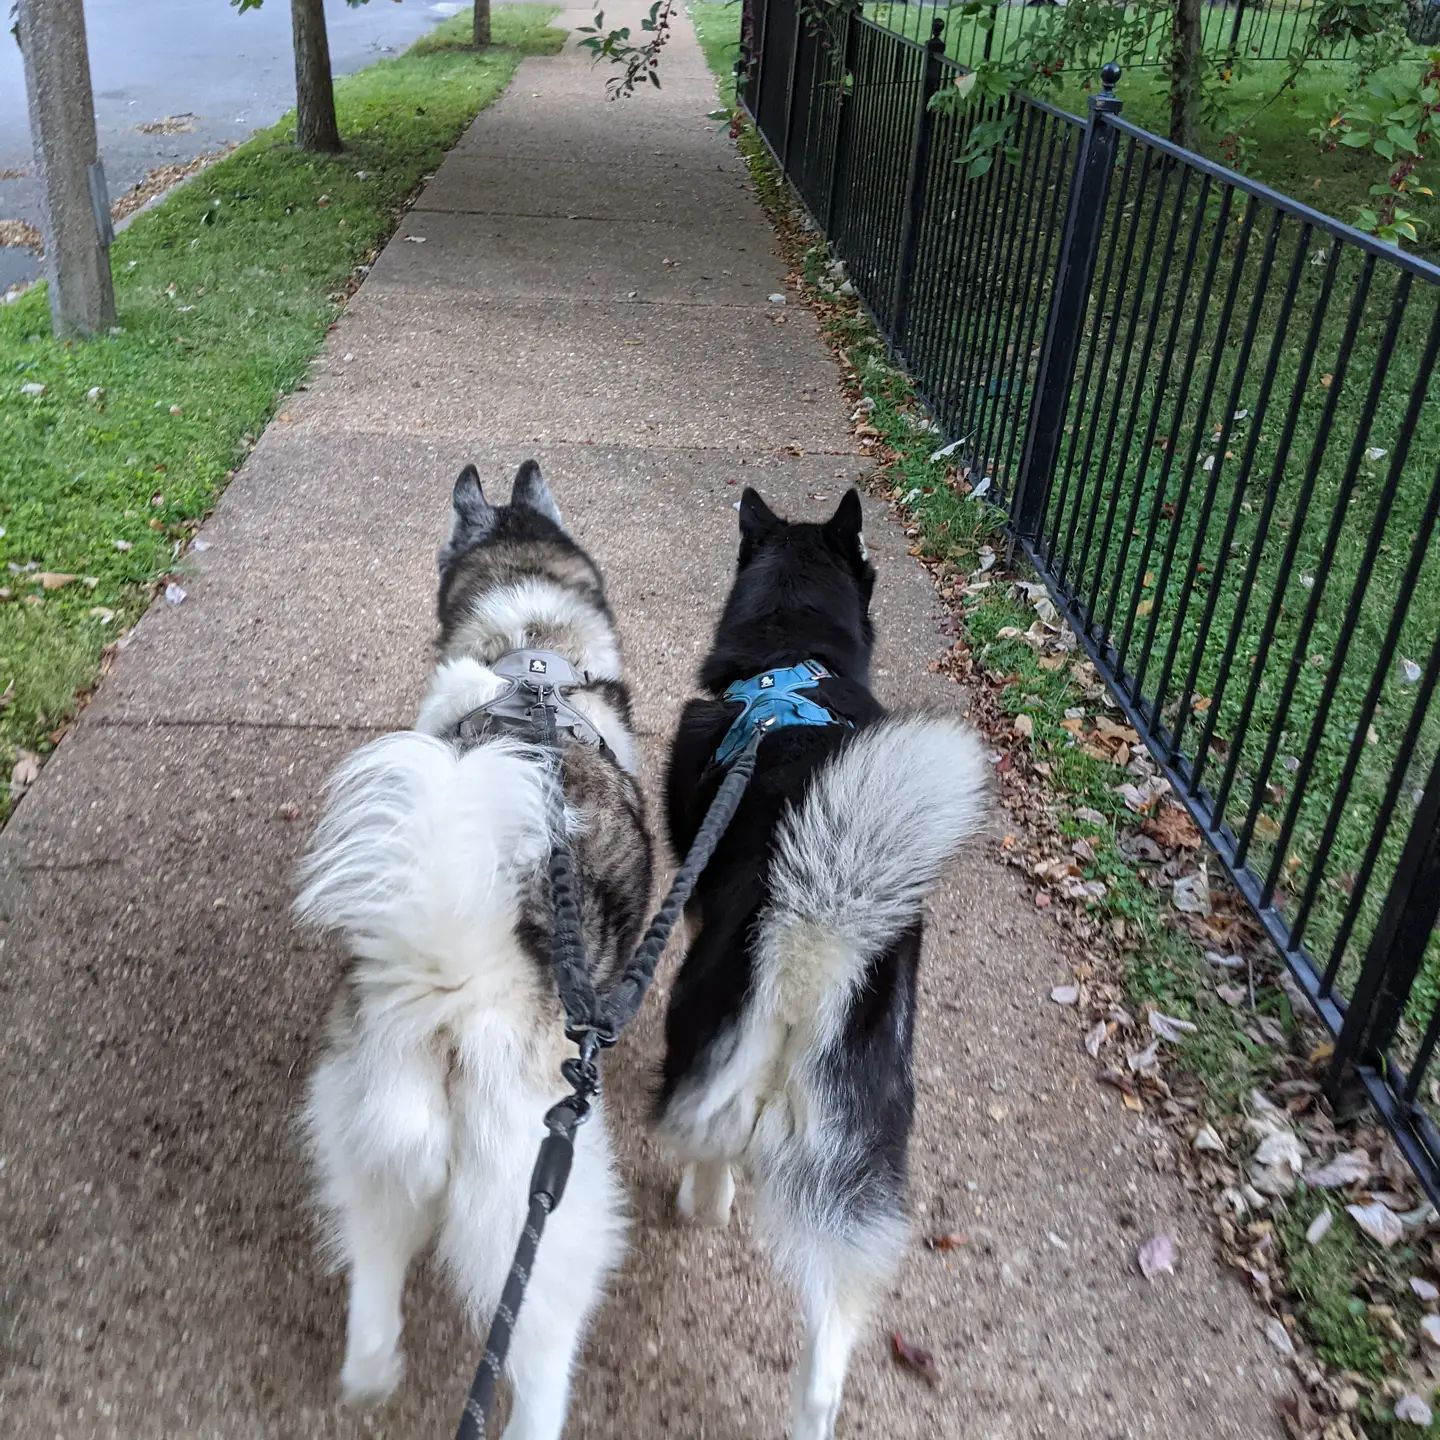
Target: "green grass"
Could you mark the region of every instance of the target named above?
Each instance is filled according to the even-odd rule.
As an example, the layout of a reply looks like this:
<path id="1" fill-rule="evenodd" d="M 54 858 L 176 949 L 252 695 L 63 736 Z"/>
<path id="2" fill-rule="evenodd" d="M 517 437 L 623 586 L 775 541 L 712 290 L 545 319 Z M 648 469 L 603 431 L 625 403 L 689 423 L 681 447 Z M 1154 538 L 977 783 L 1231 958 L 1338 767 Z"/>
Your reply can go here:
<path id="1" fill-rule="evenodd" d="M 557 51 L 564 35 L 548 23 L 558 10 L 543 6 L 499 6 L 494 14 L 495 47 L 481 55 L 465 48 L 469 15 L 456 15 L 401 57 L 376 64 L 335 85 L 344 154 L 319 158 L 293 149 L 293 116 L 260 133 L 126 229 L 112 250 L 119 324 L 112 334 L 79 344 L 52 340 L 43 285 L 0 311 L 0 556 L 11 569 L 0 576 L 0 675 L 0 763 L 22 748 L 42 752 L 96 672 L 102 649 L 137 618 L 286 392 L 300 380 L 339 308 L 352 274 L 391 233 L 405 201 L 478 111 L 501 94 L 523 55 Z M 61 588 L 44 590 L 29 577 L 43 571 L 80 577 Z M 46 387 L 38 399 L 21 393 L 26 384 Z"/>
<path id="2" fill-rule="evenodd" d="M 717 78 L 727 103 L 733 96 L 733 68 L 739 55 L 739 39 L 742 14 L 740 0 L 725 0 L 725 3 L 694 3 L 689 8 L 705 58 Z"/>

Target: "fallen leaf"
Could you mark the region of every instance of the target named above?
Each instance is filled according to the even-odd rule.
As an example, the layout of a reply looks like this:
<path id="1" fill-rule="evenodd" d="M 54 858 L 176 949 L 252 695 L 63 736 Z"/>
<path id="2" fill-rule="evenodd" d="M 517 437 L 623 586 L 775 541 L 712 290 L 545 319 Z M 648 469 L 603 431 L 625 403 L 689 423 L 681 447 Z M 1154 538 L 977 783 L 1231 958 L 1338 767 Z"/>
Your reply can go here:
<path id="1" fill-rule="evenodd" d="M 29 578 L 31 582 L 40 584 L 44 590 L 51 591 L 61 589 L 75 582 L 79 577 L 74 574 L 41 571 L 33 573 Z"/>
<path id="2" fill-rule="evenodd" d="M 1342 1188 L 1365 1180 L 1370 1174 L 1372 1167 L 1369 1155 L 1363 1150 L 1357 1149 L 1337 1156 L 1326 1164 L 1307 1172 L 1304 1177 L 1307 1184 L 1317 1188 L 1326 1189 Z"/>
<path id="3" fill-rule="evenodd" d="M 1202 837 L 1198 828 L 1187 812 L 1178 806 L 1171 804 L 1161 806 L 1156 814 L 1142 822 L 1141 830 L 1162 845 L 1171 848 L 1195 849 L 1200 846 Z"/>
<path id="4" fill-rule="evenodd" d="M 1159 1037 L 1173 1043 L 1182 1043 L 1184 1035 L 1194 1033 L 1197 1028 L 1195 1024 L 1178 1018 L 1165 1015 L 1160 1012 L 1152 1010 L 1148 1016 L 1150 1027 Z"/>
<path id="5" fill-rule="evenodd" d="M 1432 1346 L 1440 1348 L 1440 1316 L 1431 1314 L 1421 1318 L 1421 1330 L 1424 1337 Z"/>
<path id="6" fill-rule="evenodd" d="M 1173 1274 L 1177 1255 L 1175 1237 L 1169 1234 L 1159 1234 L 1143 1244 L 1137 1254 L 1137 1262 L 1141 1273 L 1148 1280 L 1154 1280 L 1159 1274 Z"/>
<path id="7" fill-rule="evenodd" d="M 1294 1345 L 1288 1331 L 1280 1320 L 1272 1316 L 1267 1319 L 1264 1326 L 1264 1330 L 1267 1338 L 1273 1347 L 1283 1355 L 1290 1356 L 1294 1354 Z"/>
<path id="8" fill-rule="evenodd" d="M 301 810 L 297 804 L 288 803 L 277 808 L 277 818 L 287 821 L 292 821 L 300 818 Z"/>
<path id="9" fill-rule="evenodd" d="M 1109 1036 L 1109 1028 L 1107 1022 L 1103 1020 L 1098 1022 L 1085 1036 L 1084 1045 L 1087 1052 L 1094 1058 L 1098 1058 L 1099 1051 Z"/>
<path id="10" fill-rule="evenodd" d="M 1294 1178 L 1302 1173 L 1305 1157 L 1304 1148 L 1292 1131 L 1279 1130 L 1265 1137 L 1252 1160 L 1252 1178 L 1261 1192 L 1267 1194 L 1288 1194 L 1294 1187 Z"/>
<path id="11" fill-rule="evenodd" d="M 1209 916 L 1212 912 L 1207 872 L 1202 868 L 1189 875 L 1177 878 L 1173 884 L 1173 898 L 1176 908 L 1184 913 Z"/>
<path id="12" fill-rule="evenodd" d="M 1424 1428 L 1431 1427 L 1433 1416 L 1430 1406 L 1419 1396 L 1413 1393 L 1407 1393 L 1397 1400 L 1394 1407 L 1395 1419 Z"/>
<path id="13" fill-rule="evenodd" d="M 968 1236 L 961 1233 L 952 1231 L 938 1234 L 928 1237 L 925 1242 L 928 1248 L 934 1251 L 950 1251 L 958 1249 L 968 1244 Z"/>
<path id="14" fill-rule="evenodd" d="M 1158 1061 L 1158 1039 L 1143 1051 L 1132 1054 L 1127 1057 L 1127 1064 L 1132 1072 L 1139 1073 L 1152 1069 Z"/>
<path id="15" fill-rule="evenodd" d="M 183 602 L 187 597 L 187 593 L 184 588 L 173 582 L 166 584 L 164 594 L 167 602 L 177 605 Z"/>
<path id="16" fill-rule="evenodd" d="M 1060 1006 L 1072 1006 L 1078 1002 L 1080 993 L 1079 987 L 1075 985 L 1065 985 L 1054 987 L 1050 993 L 1051 1000 Z"/>
<path id="17" fill-rule="evenodd" d="M 893 1331 L 891 1337 L 892 1356 L 901 1367 L 912 1371 L 932 1387 L 938 1385 L 940 1377 L 933 1354 L 928 1350 L 906 1340 L 898 1331 Z"/>
<path id="18" fill-rule="evenodd" d="M 1224 1143 L 1212 1126 L 1207 1124 L 1200 1127 L 1193 1138 L 1192 1146 L 1196 1151 L 1222 1153 L 1225 1149 Z"/>
<path id="19" fill-rule="evenodd" d="M 1432 1303 L 1440 1299 L 1440 1289 L 1431 1282 L 1421 1277 L 1410 1277 L 1409 1285 L 1414 1294 L 1423 1302 Z"/>
<path id="20" fill-rule="evenodd" d="M 1234 984 L 1223 984 L 1216 987 L 1216 994 L 1226 1005 L 1234 1008 L 1240 1006 L 1247 999 L 1248 991 L 1245 986 Z"/>
<path id="21" fill-rule="evenodd" d="M 1328 1207 L 1319 1212 L 1306 1231 L 1305 1239 L 1310 1246 L 1317 1246 L 1330 1229 L 1333 1223 L 1333 1213 Z"/>
<path id="22" fill-rule="evenodd" d="M 1404 682 L 1412 684 L 1418 682 L 1422 675 L 1421 667 L 1412 660 L 1402 657 L 1399 661 L 1399 666 Z"/>
<path id="23" fill-rule="evenodd" d="M 10 775 L 10 784 L 12 788 L 23 789 L 34 783 L 38 776 L 40 768 L 40 758 L 33 752 L 22 749 L 18 754 Z"/>
<path id="24" fill-rule="evenodd" d="M 1403 1226 L 1398 1216 L 1386 1206 L 1377 1202 L 1364 1205 L 1353 1204 L 1345 1207 L 1360 1229 L 1368 1236 L 1387 1249 L 1394 1246 L 1403 1236 Z"/>
<path id="25" fill-rule="evenodd" d="M 427 237 L 414 235 L 404 237 L 406 242 L 411 243 L 422 244 L 427 243 Z"/>
<path id="26" fill-rule="evenodd" d="M 1015 716 L 1012 727 L 1015 734 L 1023 738 L 1032 738 L 1034 731 L 1034 725 L 1032 717 L 1025 714 Z"/>

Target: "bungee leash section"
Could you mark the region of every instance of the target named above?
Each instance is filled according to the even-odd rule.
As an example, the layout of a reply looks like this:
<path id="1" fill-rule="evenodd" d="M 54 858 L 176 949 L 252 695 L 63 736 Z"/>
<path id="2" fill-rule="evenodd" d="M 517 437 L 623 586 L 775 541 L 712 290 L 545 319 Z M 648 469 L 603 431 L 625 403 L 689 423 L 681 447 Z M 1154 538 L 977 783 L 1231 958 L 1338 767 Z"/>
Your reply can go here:
<path id="1" fill-rule="evenodd" d="M 549 867 L 553 911 L 551 964 L 566 1019 L 566 1036 L 578 1046 L 578 1054 L 565 1061 L 561 1072 L 572 1092 L 546 1112 L 546 1130 L 531 1177 L 526 1221 L 457 1430 L 457 1440 L 488 1440 L 487 1424 L 546 1220 L 561 1203 L 573 1160 L 576 1133 L 589 1116 L 600 1088 L 599 1051 L 610 1046 L 639 1010 L 671 932 L 753 776 L 763 730 L 757 726 L 734 759 L 663 902 L 616 984 L 604 997 L 597 997 L 586 962 L 580 906 L 564 819 L 565 798 L 559 775 L 555 689 L 537 675 L 520 681 L 533 698 L 527 713 L 537 739 L 554 753 L 556 764 Z"/>

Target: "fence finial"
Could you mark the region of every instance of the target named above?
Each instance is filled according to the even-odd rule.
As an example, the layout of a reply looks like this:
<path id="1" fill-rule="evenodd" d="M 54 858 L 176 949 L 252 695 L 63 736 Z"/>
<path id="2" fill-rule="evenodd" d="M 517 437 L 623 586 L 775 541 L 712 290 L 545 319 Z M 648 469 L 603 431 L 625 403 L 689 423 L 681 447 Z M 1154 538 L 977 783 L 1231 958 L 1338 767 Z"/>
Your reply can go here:
<path id="1" fill-rule="evenodd" d="M 1117 61 L 1113 60 L 1104 64 L 1100 71 L 1100 79 L 1104 96 L 1108 98 L 1114 98 L 1115 90 L 1122 77 L 1122 68 Z"/>
<path id="2" fill-rule="evenodd" d="M 932 18 L 931 33 L 931 43 L 943 41 L 944 21 L 937 15 Z"/>

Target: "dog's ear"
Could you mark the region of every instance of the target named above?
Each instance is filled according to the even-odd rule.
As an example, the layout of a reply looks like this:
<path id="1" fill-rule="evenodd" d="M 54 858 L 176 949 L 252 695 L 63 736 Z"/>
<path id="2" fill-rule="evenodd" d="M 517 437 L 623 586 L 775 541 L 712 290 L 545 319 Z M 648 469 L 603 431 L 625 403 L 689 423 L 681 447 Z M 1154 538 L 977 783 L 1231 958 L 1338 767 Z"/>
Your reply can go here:
<path id="1" fill-rule="evenodd" d="M 439 563 L 442 571 L 448 562 L 472 546 L 485 540 L 494 528 L 497 512 L 484 495 L 479 475 L 474 465 L 467 465 L 456 480 L 452 492 L 453 517 L 450 538 L 439 554 Z"/>
<path id="2" fill-rule="evenodd" d="M 833 516 L 824 524 L 824 532 L 827 540 L 844 554 L 858 552 L 861 559 L 867 559 L 868 555 L 863 536 L 863 513 L 859 493 L 854 487 L 846 492 Z"/>
<path id="3" fill-rule="evenodd" d="M 739 503 L 739 524 L 742 540 L 757 541 L 772 531 L 781 527 L 784 522 L 771 511 L 759 494 L 752 487 L 745 487 Z"/>
<path id="4" fill-rule="evenodd" d="M 539 464 L 533 459 L 524 462 L 517 473 L 512 490 L 511 502 L 512 506 L 525 506 L 537 512 L 553 522 L 560 529 L 564 530 L 564 523 L 558 506 L 542 474 Z"/>

